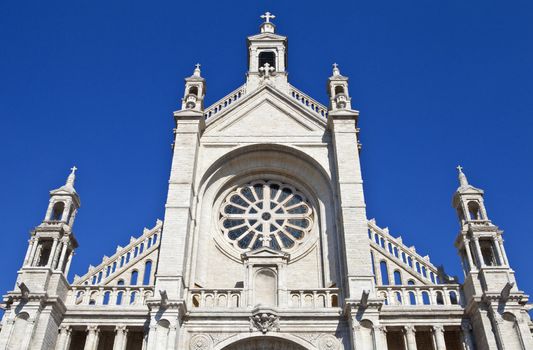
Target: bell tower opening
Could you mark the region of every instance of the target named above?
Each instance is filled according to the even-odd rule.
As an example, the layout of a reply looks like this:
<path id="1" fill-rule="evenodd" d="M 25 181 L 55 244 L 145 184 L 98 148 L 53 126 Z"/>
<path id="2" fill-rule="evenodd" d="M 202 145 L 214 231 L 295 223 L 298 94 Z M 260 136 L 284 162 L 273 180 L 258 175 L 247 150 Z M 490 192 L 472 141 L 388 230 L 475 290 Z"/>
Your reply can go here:
<path id="1" fill-rule="evenodd" d="M 258 62 L 258 66 L 260 67 L 264 67 L 267 62 L 270 67 L 276 68 L 276 57 L 274 52 L 270 51 L 266 51 L 259 53 Z"/>

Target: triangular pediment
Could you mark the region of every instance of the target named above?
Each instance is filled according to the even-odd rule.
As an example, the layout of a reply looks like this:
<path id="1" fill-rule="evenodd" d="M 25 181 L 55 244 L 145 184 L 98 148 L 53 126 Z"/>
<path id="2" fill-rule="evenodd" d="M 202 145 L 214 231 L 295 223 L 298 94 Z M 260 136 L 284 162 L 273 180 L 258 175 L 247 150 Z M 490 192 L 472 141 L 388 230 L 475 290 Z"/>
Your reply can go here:
<path id="1" fill-rule="evenodd" d="M 248 37 L 248 40 L 282 40 L 280 41 L 286 40 L 286 37 L 272 33 L 262 33 L 258 34 L 251 36 Z"/>
<path id="2" fill-rule="evenodd" d="M 276 250 L 273 249 L 269 247 L 262 247 L 245 253 L 241 256 L 245 259 L 256 258 L 270 258 L 287 259 L 289 258 L 289 254 Z"/>
<path id="3" fill-rule="evenodd" d="M 326 126 L 326 119 L 322 120 L 308 112 L 297 103 L 281 92 L 269 87 L 263 87 L 237 103 L 212 120 L 208 120 L 205 135 L 214 134 L 218 136 L 281 136 L 290 135 L 303 136 L 311 134 L 323 133 Z"/>

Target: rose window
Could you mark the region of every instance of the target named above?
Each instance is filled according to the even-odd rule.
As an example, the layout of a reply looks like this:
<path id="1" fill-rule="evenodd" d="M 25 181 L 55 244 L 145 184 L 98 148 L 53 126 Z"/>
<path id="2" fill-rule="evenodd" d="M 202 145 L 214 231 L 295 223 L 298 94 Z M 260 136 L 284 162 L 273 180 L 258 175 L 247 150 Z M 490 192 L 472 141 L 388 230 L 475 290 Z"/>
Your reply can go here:
<path id="1" fill-rule="evenodd" d="M 220 212 L 220 224 L 224 235 L 240 250 L 248 250 L 266 246 L 278 250 L 285 249 L 290 250 L 296 247 L 304 240 L 312 226 L 313 212 L 304 195 L 292 186 L 272 181 L 257 181 L 242 186 L 230 193 L 222 205 Z"/>

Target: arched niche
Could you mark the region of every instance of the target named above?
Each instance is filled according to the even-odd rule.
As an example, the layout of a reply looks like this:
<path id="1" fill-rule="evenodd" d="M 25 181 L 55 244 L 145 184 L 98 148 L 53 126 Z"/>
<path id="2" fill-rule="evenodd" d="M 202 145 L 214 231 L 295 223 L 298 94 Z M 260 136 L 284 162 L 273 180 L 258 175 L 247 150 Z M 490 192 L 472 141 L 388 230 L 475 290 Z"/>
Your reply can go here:
<path id="1" fill-rule="evenodd" d="M 277 306 L 277 275 L 272 269 L 266 268 L 262 268 L 255 273 L 254 280 L 254 287 L 255 305 L 273 306 Z"/>
<path id="2" fill-rule="evenodd" d="M 318 258 L 322 267 L 317 284 L 324 287 L 335 284 L 339 287 L 343 282 L 337 278 L 339 261 L 335 206 L 335 187 L 327 171 L 314 159 L 302 151 L 288 146 L 268 144 L 256 144 L 237 148 L 221 156 L 202 172 L 200 180 L 195 187 L 198 198 L 198 216 L 195 221 L 200 224 L 196 231 L 198 235 L 196 256 L 191 258 L 196 260 L 195 270 L 191 273 L 194 283 L 201 285 L 208 285 L 207 272 L 213 264 L 210 260 L 212 256 L 208 252 L 208 247 L 213 241 L 220 252 L 238 264 L 242 264 L 241 253 L 227 248 L 227 242 L 222 240 L 223 236 L 219 231 L 216 213 L 219 209 L 219 203 L 231 189 L 256 179 L 271 179 L 293 185 L 304 193 L 316 210 L 316 239 L 308 244 L 301 244 L 301 251 L 291 252 L 291 264 L 297 262 L 316 249 Z"/>
<path id="3" fill-rule="evenodd" d="M 24 344 L 29 331 L 30 331 L 29 326 L 29 314 L 25 312 L 21 312 L 16 316 L 15 320 L 9 341 L 9 346 L 8 344 L 7 349 L 18 349 Z"/>
<path id="4" fill-rule="evenodd" d="M 216 347 L 215 350 L 255 350 L 259 349 L 264 350 L 315 350 L 316 348 L 303 343 L 303 341 L 292 336 L 282 334 L 275 336 L 256 336 L 241 338 L 236 340 L 232 338 L 228 341 L 223 342 Z"/>

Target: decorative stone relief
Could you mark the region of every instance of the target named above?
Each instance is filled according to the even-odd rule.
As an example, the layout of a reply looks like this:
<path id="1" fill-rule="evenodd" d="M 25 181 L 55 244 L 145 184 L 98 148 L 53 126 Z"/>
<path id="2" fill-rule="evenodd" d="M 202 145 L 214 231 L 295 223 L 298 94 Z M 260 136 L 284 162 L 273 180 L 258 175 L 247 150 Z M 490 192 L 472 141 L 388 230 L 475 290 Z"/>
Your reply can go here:
<path id="1" fill-rule="evenodd" d="M 260 313 L 250 317 L 250 329 L 252 332 L 254 328 L 260 331 L 264 334 L 270 331 L 279 331 L 279 317 L 271 313 L 266 312 L 264 313 Z"/>
<path id="2" fill-rule="evenodd" d="M 212 348 L 212 342 L 211 338 L 207 335 L 203 334 L 199 334 L 193 336 L 190 341 L 190 347 L 189 345 L 190 350 L 208 350 Z"/>
<path id="3" fill-rule="evenodd" d="M 210 334 L 210 335 L 213 340 L 214 345 L 216 345 L 221 342 L 231 337 L 236 335 L 236 333 L 212 333 L 214 334 Z"/>
<path id="4" fill-rule="evenodd" d="M 340 349 L 340 342 L 335 336 L 327 334 L 322 336 L 321 336 L 318 343 L 318 348 L 321 350 L 336 350 Z"/>
<path id="5" fill-rule="evenodd" d="M 316 344 L 317 340 L 321 335 L 320 333 L 300 333 L 295 335 L 307 341 L 312 344 Z"/>

